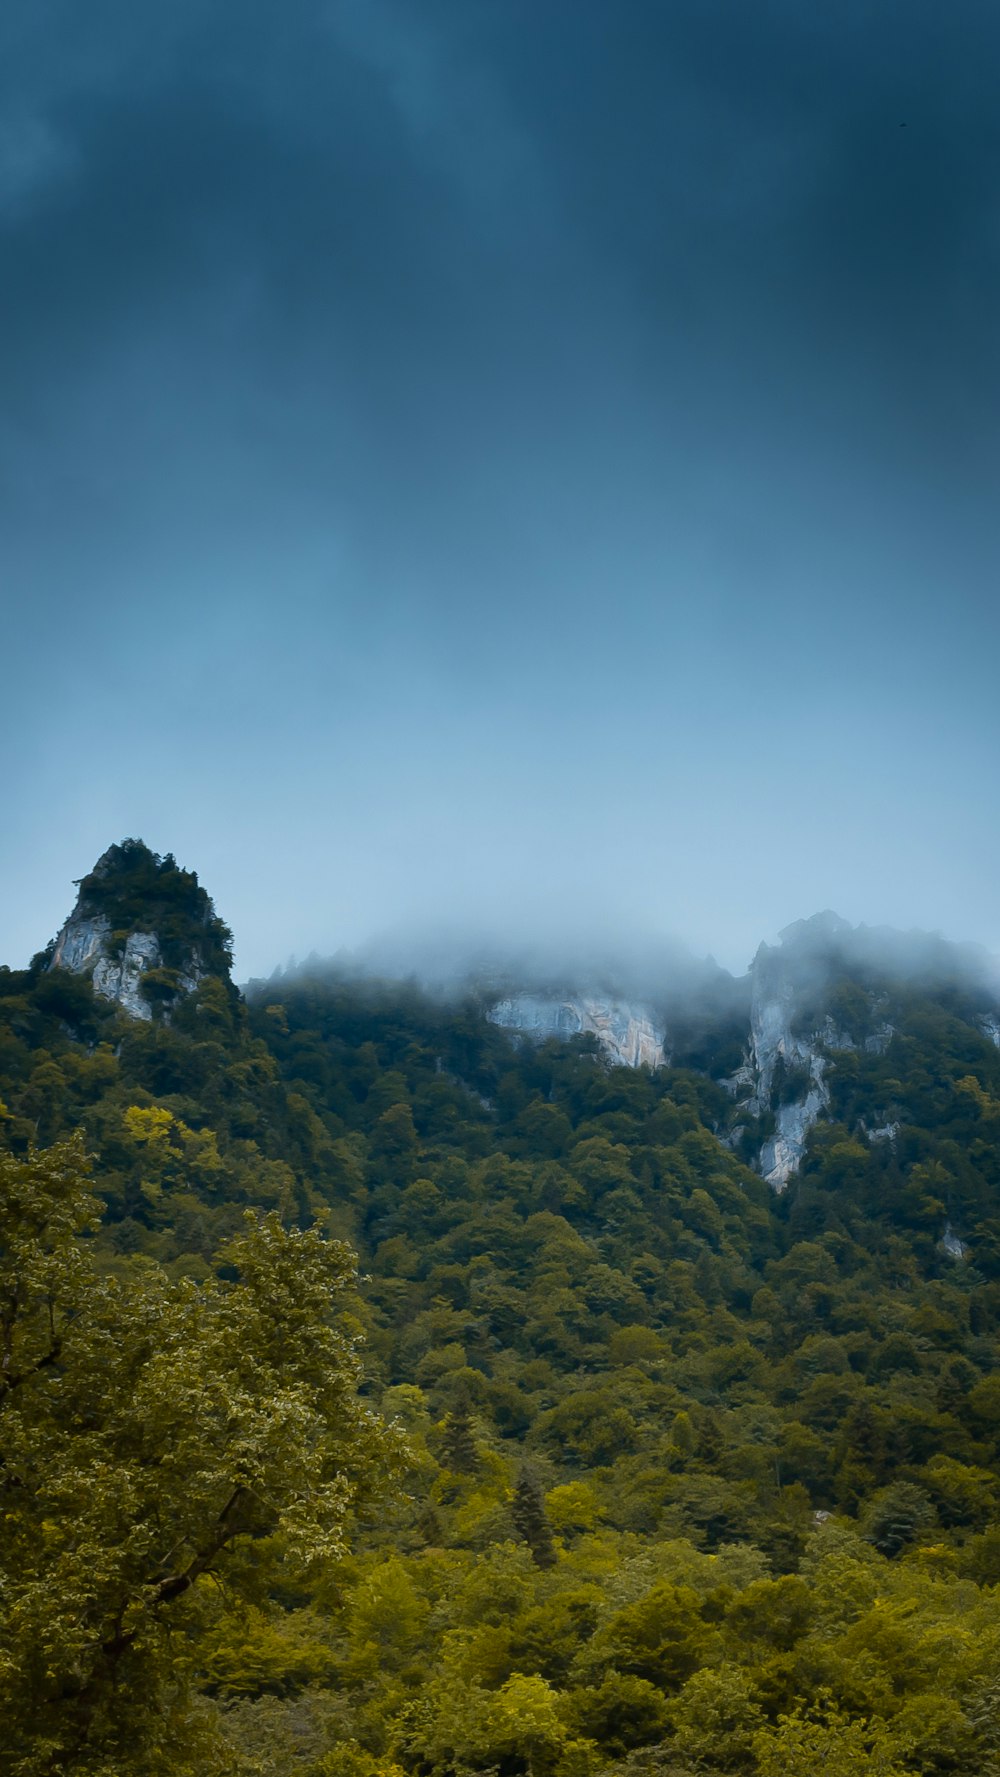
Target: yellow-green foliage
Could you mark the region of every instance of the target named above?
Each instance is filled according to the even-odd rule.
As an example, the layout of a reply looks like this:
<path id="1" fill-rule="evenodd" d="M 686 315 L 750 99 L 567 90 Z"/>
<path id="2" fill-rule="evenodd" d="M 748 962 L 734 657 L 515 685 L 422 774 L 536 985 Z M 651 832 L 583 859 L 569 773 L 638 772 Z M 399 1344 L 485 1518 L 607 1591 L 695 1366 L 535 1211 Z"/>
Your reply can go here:
<path id="1" fill-rule="evenodd" d="M 1000 1056 L 956 1007 L 900 992 L 891 1009 L 899 1033 L 883 1055 L 848 1054 L 828 1070 L 836 1121 L 816 1129 L 800 1180 L 779 1201 L 718 1138 L 731 1102 L 709 1078 L 682 1070 L 624 1075 L 573 1044 L 518 1050 L 472 1006 L 430 1004 L 414 992 L 318 980 L 276 985 L 247 1009 L 212 977 L 170 1014 L 138 1029 L 72 984 L 29 972 L 0 980 L 0 1139 L 6 1146 L 7 1382 L 3 1488 L 6 1629 L 0 1769 L 14 1777 L 173 1777 L 217 1769 L 271 1777 L 591 1777 L 591 1773 L 946 1777 L 1000 1769 Z M 402 1470 L 377 1505 L 366 1483 L 389 1458 L 367 1412 L 378 1405 L 406 1439 Z M 91 1198 L 65 1148 L 25 1158 L 76 1129 L 95 1156 Z M 243 1487 L 238 1528 L 199 1566 L 229 1494 Z M 971 1253 L 957 1262 L 939 1245 L 949 1218 Z M 335 1325 L 317 1277 L 335 1265 Z M 274 1214 L 242 1238 L 247 1206 Z M 864 1130 L 892 1120 L 897 1137 L 873 1142 Z M 190 1572 L 192 1583 L 169 1599 L 163 1583 Z M 359 1252 L 357 1283 L 340 1239 Z"/>

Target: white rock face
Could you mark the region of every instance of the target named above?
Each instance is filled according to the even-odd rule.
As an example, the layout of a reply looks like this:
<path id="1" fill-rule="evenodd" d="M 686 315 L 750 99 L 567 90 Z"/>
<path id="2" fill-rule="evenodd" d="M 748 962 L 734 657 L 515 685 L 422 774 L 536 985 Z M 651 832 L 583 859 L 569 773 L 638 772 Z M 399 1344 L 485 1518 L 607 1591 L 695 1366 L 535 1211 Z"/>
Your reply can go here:
<path id="1" fill-rule="evenodd" d="M 76 973 L 91 973 L 95 992 L 105 999 L 115 1002 L 131 1017 L 145 1021 L 152 1021 L 152 1008 L 139 989 L 143 974 L 161 963 L 160 943 L 155 933 L 136 931 L 129 934 L 120 960 L 109 953 L 110 924 L 104 916 L 89 918 L 73 914 L 59 933 L 51 965 Z M 178 979 L 183 992 L 193 991 L 204 974 L 193 959 Z"/>
<path id="2" fill-rule="evenodd" d="M 953 1233 L 950 1221 L 945 1226 L 944 1232 L 940 1243 L 945 1252 L 954 1259 L 959 1260 L 965 1259 L 968 1255 L 969 1249 L 966 1243 Z"/>
<path id="3" fill-rule="evenodd" d="M 152 1009 L 140 992 L 141 977 L 149 969 L 158 966 L 161 959 L 159 941 L 154 933 L 134 932 L 128 936 L 121 961 L 103 956 L 95 966 L 93 977 L 94 990 L 103 997 L 117 1002 L 130 1016 L 148 1021 L 152 1019 Z"/>
<path id="4" fill-rule="evenodd" d="M 543 1041 L 553 1037 L 564 1038 L 580 1034 L 583 1028 L 580 1013 L 572 1002 L 537 994 L 524 993 L 498 1001 L 488 1012 L 489 1021 L 500 1027 L 520 1031 L 538 1041 Z"/>
<path id="5" fill-rule="evenodd" d="M 792 1032 L 792 1020 L 798 1001 L 798 986 L 790 959 L 763 946 L 754 963 L 751 1008 L 750 1051 L 746 1064 L 733 1078 L 736 1085 L 753 1082 L 753 1092 L 746 1105 L 752 1115 L 759 1115 L 770 1106 L 772 1089 L 779 1060 L 795 1070 L 807 1069 L 810 1083 L 803 1097 L 777 1107 L 774 1135 L 762 1147 L 758 1170 L 777 1192 L 783 1191 L 801 1163 L 809 1131 L 829 1106 L 829 1091 L 823 1078 L 827 1059 L 818 1051 L 818 1043 L 834 1046 L 842 1035 L 828 1018 L 822 1030 L 805 1037 Z"/>
<path id="6" fill-rule="evenodd" d="M 756 1097 L 760 1109 L 768 1104 L 779 1057 L 792 1067 L 810 1066 L 814 1058 L 813 1048 L 806 1039 L 793 1034 L 791 1030 L 791 1017 L 794 1010 L 794 993 L 789 983 L 783 981 L 771 995 L 754 991 L 751 1010 L 751 1044 L 756 1082 Z"/>
<path id="7" fill-rule="evenodd" d="M 809 1131 L 830 1106 L 830 1093 L 824 1077 L 829 1051 L 856 1051 L 859 1045 L 827 1014 L 813 1031 L 795 1033 L 792 1027 L 798 1011 L 827 979 L 823 948 L 850 933 L 850 928 L 835 915 L 825 914 L 785 929 L 780 949 L 762 945 L 752 965 L 752 989 L 749 1048 L 743 1066 L 725 1083 L 738 1099 L 748 1086 L 751 1092 L 743 1101 L 751 1115 L 758 1116 L 769 1110 L 779 1061 L 788 1068 L 808 1074 L 808 1084 L 796 1100 L 776 1107 L 774 1135 L 762 1147 L 758 1170 L 777 1191 L 782 1191 L 801 1163 Z M 864 1043 L 865 1052 L 883 1055 L 894 1035 L 893 1025 L 884 1021 Z M 873 1133 L 872 1140 L 892 1133 L 887 1129 Z"/>
<path id="8" fill-rule="evenodd" d="M 610 1057 L 621 1065 L 632 1068 L 647 1066 L 654 1069 L 665 1064 L 665 1032 L 656 1028 L 652 1015 L 647 1009 L 608 1000 L 588 999 L 582 1001 L 583 1016 L 587 1021 L 586 1027 L 594 1032 Z"/>
<path id="9" fill-rule="evenodd" d="M 776 1191 L 781 1192 L 800 1165 L 809 1132 L 829 1104 L 829 1092 L 823 1080 L 825 1061 L 807 1039 L 794 1035 L 789 1027 L 795 999 L 791 983 L 784 981 L 773 998 L 754 995 L 751 1012 L 751 1045 L 757 1081 L 753 1102 L 756 1115 L 768 1106 L 778 1059 L 783 1059 L 787 1065 L 808 1069 L 811 1082 L 803 1099 L 778 1106 L 774 1136 L 763 1146 L 758 1169 Z"/>
<path id="10" fill-rule="evenodd" d="M 792 1175 L 797 1171 L 804 1153 L 807 1135 L 829 1104 L 829 1093 L 822 1080 L 823 1059 L 816 1057 L 812 1062 L 817 1071 L 813 1075 L 814 1082 L 803 1100 L 780 1106 L 777 1111 L 775 1134 L 761 1149 L 760 1170 L 766 1181 L 778 1192 L 783 1191 Z"/>
<path id="11" fill-rule="evenodd" d="M 899 1121 L 891 1121 L 882 1125 L 870 1128 L 866 1128 L 863 1123 L 861 1127 L 870 1142 L 886 1140 L 894 1141 L 898 1134 L 901 1127 Z"/>
<path id="12" fill-rule="evenodd" d="M 595 1035 L 605 1053 L 614 1064 L 631 1068 L 646 1066 L 657 1068 L 665 1064 L 665 1033 L 659 1029 L 649 1008 L 601 996 L 563 997 L 541 993 L 524 993 L 509 997 L 495 1004 L 488 1013 L 489 1020 L 501 1028 L 516 1030 L 539 1042 L 553 1037 L 563 1039 L 586 1032 Z"/>
<path id="13" fill-rule="evenodd" d="M 1000 1049 L 1000 1018 L 993 1014 L 985 1014 L 979 1020 L 980 1028 L 984 1034 Z"/>
<path id="14" fill-rule="evenodd" d="M 847 1032 L 837 1027 L 831 1016 L 827 1015 L 824 1020 L 822 1028 L 818 1034 L 826 1047 L 835 1050 L 841 1050 L 851 1052 L 856 1050 L 857 1045 Z"/>
<path id="15" fill-rule="evenodd" d="M 73 973 L 83 973 L 104 954 L 106 942 L 110 934 L 109 921 L 103 917 L 87 919 L 74 915 L 66 923 L 58 936 L 51 966 L 65 969 Z"/>

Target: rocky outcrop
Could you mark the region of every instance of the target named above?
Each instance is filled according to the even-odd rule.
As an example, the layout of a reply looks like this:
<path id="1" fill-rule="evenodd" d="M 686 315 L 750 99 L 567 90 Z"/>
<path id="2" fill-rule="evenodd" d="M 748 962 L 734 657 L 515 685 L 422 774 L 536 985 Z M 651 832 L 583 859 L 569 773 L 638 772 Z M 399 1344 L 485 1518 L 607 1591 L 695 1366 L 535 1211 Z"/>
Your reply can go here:
<path id="1" fill-rule="evenodd" d="M 536 991 L 511 995 L 495 1003 L 488 1011 L 489 1020 L 501 1028 L 517 1031 L 538 1042 L 551 1038 L 565 1039 L 582 1034 L 594 1034 L 607 1058 L 615 1065 L 636 1068 L 643 1066 L 656 1068 L 665 1064 L 665 1033 L 650 1008 L 622 1000 L 596 995 L 564 996 Z"/>
<path id="2" fill-rule="evenodd" d="M 829 1105 L 829 1092 L 823 1077 L 828 1059 L 822 1051 L 836 1042 L 840 1034 L 827 1018 L 822 1031 L 805 1035 L 793 1029 L 793 1021 L 801 1007 L 802 987 L 798 938 L 800 927 L 791 927 L 781 934 L 781 947 L 760 946 L 751 968 L 752 989 L 748 1054 L 743 1065 L 726 1084 L 738 1097 L 741 1110 L 756 1118 L 770 1111 L 776 1086 L 780 1089 L 773 1132 L 761 1149 L 758 1169 L 775 1190 L 783 1190 L 801 1162 L 809 1132 Z M 788 1079 L 802 1083 L 789 1099 L 781 1099 L 780 1090 Z M 841 924 L 834 915 L 820 915 L 823 930 L 834 930 Z M 816 935 L 812 922 L 800 922 L 809 928 L 810 940 Z"/>
<path id="3" fill-rule="evenodd" d="M 147 972 L 160 967 L 162 962 L 160 942 L 155 932 L 135 931 L 128 933 L 119 954 L 113 951 L 110 922 L 102 916 L 87 918 L 73 914 L 63 927 L 57 939 L 50 966 L 78 974 L 90 973 L 95 993 L 116 1004 L 130 1017 L 150 1022 L 153 1015 L 151 1003 L 142 992 L 142 981 Z M 187 968 L 177 973 L 178 992 L 188 992 L 196 988 L 204 973 L 193 956 Z"/>
<path id="4" fill-rule="evenodd" d="M 195 875 L 179 870 L 171 855 L 161 859 L 140 841 L 129 840 L 110 848 L 80 885 L 77 905 L 57 936 L 48 967 L 90 976 L 96 995 L 119 1006 L 129 1017 L 148 1022 L 154 1017 L 154 1001 L 165 1012 L 178 997 L 193 991 L 212 969 L 228 980 L 227 933 Z"/>
<path id="5" fill-rule="evenodd" d="M 73 973 L 90 973 L 95 993 L 118 1004 L 129 1016 L 147 1021 L 152 1019 L 152 1006 L 142 994 L 140 986 L 144 973 L 160 964 L 160 944 L 154 932 L 133 932 L 128 934 L 120 955 L 112 953 L 110 922 L 103 917 L 90 918 L 71 916 L 60 932 L 50 967 L 66 969 Z"/>
<path id="6" fill-rule="evenodd" d="M 860 1127 L 862 1132 L 870 1142 L 890 1141 L 895 1142 L 901 1127 L 899 1121 L 893 1120 L 874 1127 L 869 1127 L 862 1121 Z"/>
<path id="7" fill-rule="evenodd" d="M 762 944 L 751 967 L 752 985 L 749 1042 L 743 1065 L 724 1083 L 737 1099 L 739 1113 L 755 1118 L 774 1112 L 774 1128 L 759 1153 L 758 1169 L 775 1190 L 782 1191 L 801 1164 L 809 1132 L 829 1107 L 830 1097 L 825 1077 L 832 1051 L 854 1049 L 853 1039 L 826 1013 L 817 1014 L 814 1028 L 802 1030 L 803 1011 L 823 983 L 822 952 L 842 942 L 852 929 L 834 914 L 824 913 L 784 929 L 777 948 Z M 879 1045 L 891 1038 L 891 1026 L 877 1033 Z"/>
<path id="8" fill-rule="evenodd" d="M 490 1021 L 501 1028 L 521 1032 L 527 1037 L 539 1042 L 551 1039 L 564 1039 L 581 1034 L 584 1027 L 580 1010 L 572 1000 L 536 993 L 525 993 L 511 995 L 499 1001 L 490 1008 L 487 1015 Z"/>
<path id="9" fill-rule="evenodd" d="M 822 1081 L 821 1072 L 817 1071 L 813 1083 L 803 1098 L 792 1103 L 778 1106 L 774 1134 L 762 1147 L 759 1164 L 760 1173 L 777 1192 L 784 1190 L 793 1174 L 797 1172 L 804 1153 L 809 1132 L 829 1105 L 829 1093 Z M 824 1062 L 816 1057 L 813 1065 L 821 1071 Z"/>
<path id="10" fill-rule="evenodd" d="M 969 1249 L 966 1243 L 954 1233 L 951 1223 L 947 1221 L 940 1243 L 941 1247 L 950 1258 L 957 1260 L 963 1260 L 969 1256 Z"/>
<path id="11" fill-rule="evenodd" d="M 110 922 L 103 916 L 87 918 L 75 912 L 62 928 L 57 938 L 49 967 L 65 969 L 73 973 L 85 973 L 104 958 L 110 934 Z"/>
<path id="12" fill-rule="evenodd" d="M 583 1016 L 609 1056 L 628 1068 L 648 1067 L 654 1069 L 666 1063 L 666 1033 L 657 1026 L 652 1012 L 640 1007 L 613 1001 L 589 999 L 581 1002 Z"/>

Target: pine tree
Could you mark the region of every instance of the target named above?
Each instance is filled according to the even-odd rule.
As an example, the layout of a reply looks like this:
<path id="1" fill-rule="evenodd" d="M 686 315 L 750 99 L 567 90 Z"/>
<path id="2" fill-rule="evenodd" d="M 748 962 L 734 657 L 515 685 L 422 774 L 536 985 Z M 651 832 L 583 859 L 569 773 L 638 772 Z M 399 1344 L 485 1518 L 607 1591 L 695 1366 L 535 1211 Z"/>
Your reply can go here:
<path id="1" fill-rule="evenodd" d="M 453 1410 L 448 1413 L 444 1422 L 442 1450 L 445 1465 L 451 1472 L 459 1474 L 473 1474 L 478 1471 L 479 1462 L 468 1403 L 461 1400 Z"/>
<path id="2" fill-rule="evenodd" d="M 697 1436 L 696 1451 L 699 1460 L 709 1467 L 716 1467 L 724 1454 L 725 1444 L 721 1426 L 717 1415 L 709 1408 L 703 1415 Z"/>
<path id="3" fill-rule="evenodd" d="M 925 1491 L 912 1483 L 899 1482 L 882 1489 L 873 1496 L 862 1515 L 861 1524 L 864 1537 L 889 1559 L 897 1556 L 935 1521 L 935 1511 Z"/>
<path id="4" fill-rule="evenodd" d="M 554 1566 L 557 1558 L 553 1537 L 546 1513 L 540 1484 L 530 1470 L 522 1469 L 518 1479 L 512 1504 L 512 1517 L 515 1529 L 529 1547 L 535 1565 L 542 1569 Z"/>

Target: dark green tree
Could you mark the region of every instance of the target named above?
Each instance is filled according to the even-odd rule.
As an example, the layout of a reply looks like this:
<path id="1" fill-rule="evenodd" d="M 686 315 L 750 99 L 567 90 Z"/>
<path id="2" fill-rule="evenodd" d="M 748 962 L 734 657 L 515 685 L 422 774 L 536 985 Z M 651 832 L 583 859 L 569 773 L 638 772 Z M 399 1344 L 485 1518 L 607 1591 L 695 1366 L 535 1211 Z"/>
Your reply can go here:
<path id="1" fill-rule="evenodd" d="M 475 1474 L 479 1467 L 479 1463 L 468 1402 L 461 1400 L 445 1417 L 442 1439 L 442 1456 L 446 1467 L 455 1474 Z"/>
<path id="2" fill-rule="evenodd" d="M 524 1467 L 519 1475 L 512 1503 L 511 1514 L 515 1529 L 527 1544 L 534 1562 L 539 1568 L 549 1568 L 555 1565 L 557 1559 L 554 1541 L 545 1509 L 543 1494 L 538 1480 L 530 1469 Z"/>
<path id="3" fill-rule="evenodd" d="M 898 1482 L 880 1490 L 872 1499 L 862 1515 L 861 1523 L 864 1536 L 882 1554 L 890 1558 L 897 1556 L 935 1521 L 934 1507 L 925 1491 L 912 1483 Z"/>

